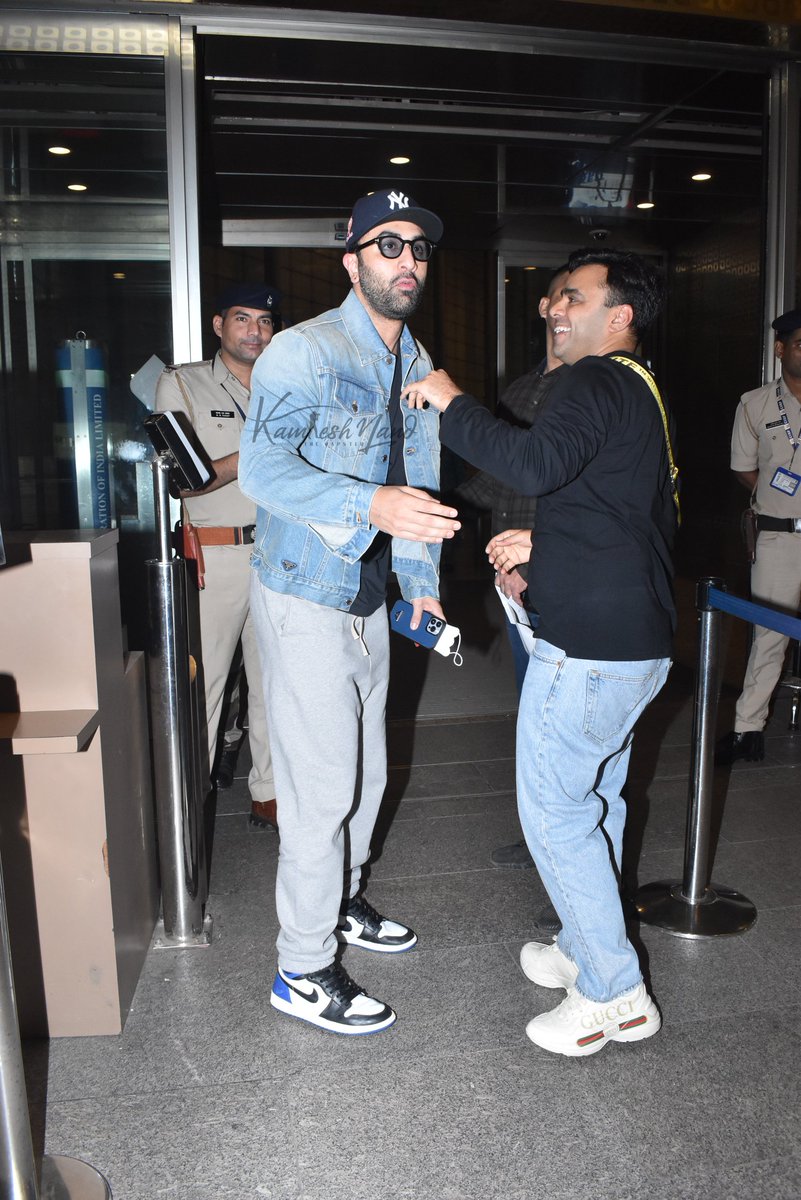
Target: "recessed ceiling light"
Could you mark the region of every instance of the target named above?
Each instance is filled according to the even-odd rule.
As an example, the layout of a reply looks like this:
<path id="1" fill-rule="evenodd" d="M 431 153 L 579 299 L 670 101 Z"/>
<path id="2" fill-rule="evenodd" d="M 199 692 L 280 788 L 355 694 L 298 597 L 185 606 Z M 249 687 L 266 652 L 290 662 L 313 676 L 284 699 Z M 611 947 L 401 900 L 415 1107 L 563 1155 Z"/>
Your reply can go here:
<path id="1" fill-rule="evenodd" d="M 61 156 L 68 155 L 72 152 L 69 148 L 62 146 L 52 146 L 48 148 L 48 152 L 54 155 Z"/>
<path id="2" fill-rule="evenodd" d="M 83 192 L 87 190 L 87 186 L 82 184 L 75 183 L 74 184 L 67 185 L 68 190 L 76 192 Z"/>
<path id="3" fill-rule="evenodd" d="M 655 208 L 655 203 L 652 201 L 643 201 L 638 203 L 636 207 L 641 210 L 649 210 Z"/>
<path id="4" fill-rule="evenodd" d="M 407 165 L 412 161 L 409 157 L 401 155 L 390 157 L 390 163 L 394 165 Z"/>
<path id="5" fill-rule="evenodd" d="M 112 278 L 116 280 L 125 280 L 126 276 L 125 272 L 113 272 Z"/>
<path id="6" fill-rule="evenodd" d="M 692 175 L 691 180 L 700 182 L 703 181 L 709 181 L 712 177 L 710 173 L 703 172 L 699 172 Z"/>
<path id="7" fill-rule="evenodd" d="M 534 266 L 525 266 L 524 269 L 526 271 L 536 271 L 538 267 Z"/>

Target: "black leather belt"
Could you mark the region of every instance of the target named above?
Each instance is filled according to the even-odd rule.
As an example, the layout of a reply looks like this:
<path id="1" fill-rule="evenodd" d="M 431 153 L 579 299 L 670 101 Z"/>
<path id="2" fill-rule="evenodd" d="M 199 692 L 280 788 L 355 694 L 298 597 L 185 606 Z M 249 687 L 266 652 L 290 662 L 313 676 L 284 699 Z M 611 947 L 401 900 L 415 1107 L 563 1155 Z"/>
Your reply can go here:
<path id="1" fill-rule="evenodd" d="M 756 519 L 757 529 L 761 531 L 788 532 L 801 533 L 801 518 L 779 518 L 758 514 Z"/>

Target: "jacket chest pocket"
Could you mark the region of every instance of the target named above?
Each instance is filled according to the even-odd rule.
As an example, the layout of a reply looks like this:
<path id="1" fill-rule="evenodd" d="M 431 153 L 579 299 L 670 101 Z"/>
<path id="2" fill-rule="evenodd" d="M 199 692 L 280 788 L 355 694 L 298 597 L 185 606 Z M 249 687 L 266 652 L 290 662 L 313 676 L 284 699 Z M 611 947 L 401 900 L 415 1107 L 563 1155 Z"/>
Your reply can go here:
<path id="1" fill-rule="evenodd" d="M 343 376 L 333 376 L 327 402 L 321 410 L 317 433 L 324 450 L 324 466 L 345 473 L 361 473 L 375 456 L 389 455 L 390 423 L 383 390 L 377 387 L 367 387 Z"/>

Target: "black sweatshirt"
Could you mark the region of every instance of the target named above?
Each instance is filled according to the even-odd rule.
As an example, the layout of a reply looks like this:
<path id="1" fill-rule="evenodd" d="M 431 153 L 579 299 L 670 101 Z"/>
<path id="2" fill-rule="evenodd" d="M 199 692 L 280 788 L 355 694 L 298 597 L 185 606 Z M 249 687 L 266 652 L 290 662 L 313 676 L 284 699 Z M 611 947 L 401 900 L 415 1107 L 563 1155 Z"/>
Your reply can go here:
<path id="1" fill-rule="evenodd" d="M 451 402 L 441 421 L 441 441 L 463 458 L 525 494 L 539 496 L 535 539 L 529 566 L 528 604 L 540 617 L 536 634 L 576 659 L 631 661 L 669 657 L 675 621 L 670 553 L 676 526 L 664 430 L 658 406 L 646 382 L 632 368 L 605 357 L 588 356 L 558 376 L 547 406 L 531 431 L 517 428 L 495 418 L 473 397 L 462 395 Z"/>

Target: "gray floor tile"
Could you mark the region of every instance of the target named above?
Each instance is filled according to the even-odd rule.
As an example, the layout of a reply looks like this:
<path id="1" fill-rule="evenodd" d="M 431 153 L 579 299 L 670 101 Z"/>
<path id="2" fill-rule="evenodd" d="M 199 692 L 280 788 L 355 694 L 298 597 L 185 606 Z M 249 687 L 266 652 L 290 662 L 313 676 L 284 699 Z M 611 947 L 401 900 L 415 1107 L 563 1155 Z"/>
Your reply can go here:
<path id="1" fill-rule="evenodd" d="M 497 796 L 475 798 L 474 808 L 466 812 L 463 801 L 451 801 L 451 813 L 443 802 L 438 805 L 436 814 L 425 811 L 431 802 L 416 805 L 410 810 L 406 802 L 400 807 L 378 858 L 372 869 L 374 878 L 397 875 L 428 875 L 458 871 L 479 871 L 487 873 L 486 887 L 494 886 L 490 877 L 502 873 L 490 866 L 490 853 L 496 846 L 520 839 L 520 831 L 514 798 L 508 794 Z"/>
<path id="2" fill-rule="evenodd" d="M 303 1195 L 295 1172 L 297 1163 L 296 1126 L 280 1090 L 240 1085 L 235 1088 L 217 1087 L 162 1091 L 156 1104 L 151 1095 L 58 1102 L 48 1105 L 46 1150 L 84 1158 L 107 1177 L 115 1200 L 250 1200 L 292 1200 Z"/>

